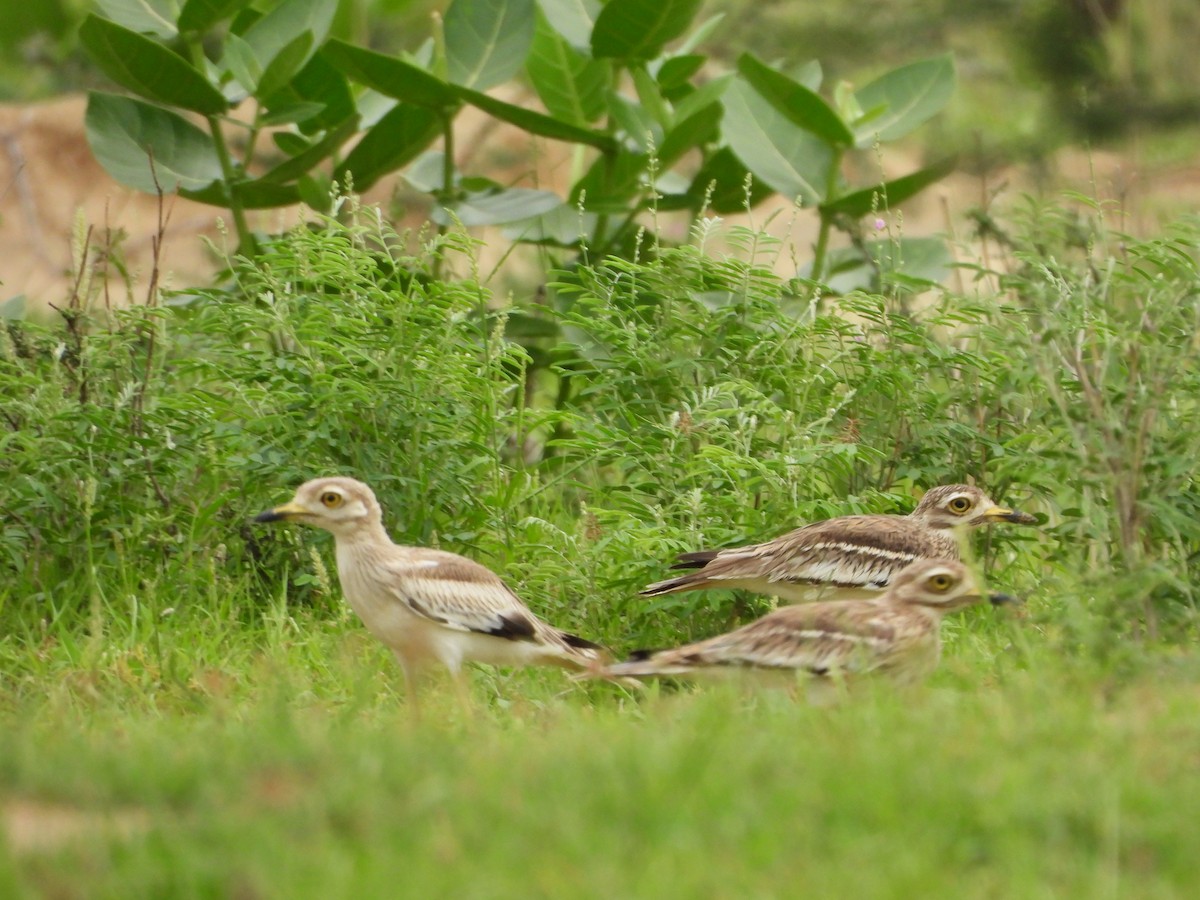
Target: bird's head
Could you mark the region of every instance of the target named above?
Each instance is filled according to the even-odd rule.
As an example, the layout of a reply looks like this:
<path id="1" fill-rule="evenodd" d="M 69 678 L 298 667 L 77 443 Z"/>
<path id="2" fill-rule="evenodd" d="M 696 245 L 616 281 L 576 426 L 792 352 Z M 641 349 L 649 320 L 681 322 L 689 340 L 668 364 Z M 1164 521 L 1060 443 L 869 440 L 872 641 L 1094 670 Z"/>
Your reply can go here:
<path id="1" fill-rule="evenodd" d="M 960 562 L 947 560 L 921 560 L 911 564 L 901 571 L 890 583 L 886 599 L 905 605 L 922 607 L 944 613 L 977 603 L 985 598 L 994 605 L 1016 602 L 1015 598 L 1006 594 L 985 594 L 979 588 L 969 569 Z"/>
<path id="2" fill-rule="evenodd" d="M 381 523 L 382 513 L 373 491 L 365 484 L 349 477 L 326 477 L 311 480 L 301 485 L 290 502 L 266 511 L 255 517 L 254 522 L 294 521 L 324 529 L 337 535 L 351 533 L 367 525 Z"/>
<path id="3" fill-rule="evenodd" d="M 1032 524 L 1036 522 L 1035 516 L 1010 508 L 999 506 L 978 487 L 962 484 L 933 487 L 923 497 L 911 516 L 923 520 L 932 528 L 945 529 L 960 527 L 973 527 L 1003 521 L 1018 524 Z"/>

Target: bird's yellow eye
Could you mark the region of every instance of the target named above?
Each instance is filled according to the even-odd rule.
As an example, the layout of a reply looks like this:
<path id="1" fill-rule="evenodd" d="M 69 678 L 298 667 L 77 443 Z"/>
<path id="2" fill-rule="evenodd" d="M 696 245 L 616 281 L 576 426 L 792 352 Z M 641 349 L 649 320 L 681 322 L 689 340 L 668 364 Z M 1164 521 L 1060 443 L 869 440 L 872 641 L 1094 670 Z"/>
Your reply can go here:
<path id="1" fill-rule="evenodd" d="M 950 589 L 953 583 L 952 576 L 942 573 L 931 576 L 927 583 L 929 588 L 937 592 L 944 592 Z"/>
<path id="2" fill-rule="evenodd" d="M 323 506 L 330 509 L 338 507 L 342 502 L 342 497 L 339 493 L 332 491 L 328 491 L 321 494 L 319 499 Z"/>
<path id="3" fill-rule="evenodd" d="M 972 501 L 967 496 L 957 496 L 950 500 L 948 506 L 951 512 L 958 514 L 964 514 L 972 508 Z"/>

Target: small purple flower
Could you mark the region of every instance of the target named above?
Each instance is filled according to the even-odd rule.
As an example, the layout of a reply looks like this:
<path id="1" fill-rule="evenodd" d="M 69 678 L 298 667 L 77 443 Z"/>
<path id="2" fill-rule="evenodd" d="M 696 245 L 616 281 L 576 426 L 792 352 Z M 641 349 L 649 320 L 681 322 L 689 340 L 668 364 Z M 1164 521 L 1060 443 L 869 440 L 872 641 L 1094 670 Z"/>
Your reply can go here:
<path id="1" fill-rule="evenodd" d="M 874 219 L 873 225 L 876 231 L 882 230 L 886 227 L 886 223 L 884 219 L 878 217 Z"/>

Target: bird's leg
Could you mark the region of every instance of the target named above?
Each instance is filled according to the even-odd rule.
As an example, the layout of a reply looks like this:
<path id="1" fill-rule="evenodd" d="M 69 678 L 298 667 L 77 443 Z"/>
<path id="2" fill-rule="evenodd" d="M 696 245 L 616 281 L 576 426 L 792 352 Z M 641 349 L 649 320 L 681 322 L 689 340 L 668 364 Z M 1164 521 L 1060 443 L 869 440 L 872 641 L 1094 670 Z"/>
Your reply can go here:
<path id="1" fill-rule="evenodd" d="M 420 724 L 421 720 L 420 706 L 418 697 L 420 674 L 419 667 L 411 663 L 397 651 L 393 651 L 396 658 L 403 672 L 406 690 L 406 702 L 414 724 Z"/>
<path id="2" fill-rule="evenodd" d="M 475 712 L 469 691 L 468 675 L 458 668 L 450 670 L 451 679 L 453 683 L 457 699 L 465 719 L 468 723 L 473 721 Z"/>

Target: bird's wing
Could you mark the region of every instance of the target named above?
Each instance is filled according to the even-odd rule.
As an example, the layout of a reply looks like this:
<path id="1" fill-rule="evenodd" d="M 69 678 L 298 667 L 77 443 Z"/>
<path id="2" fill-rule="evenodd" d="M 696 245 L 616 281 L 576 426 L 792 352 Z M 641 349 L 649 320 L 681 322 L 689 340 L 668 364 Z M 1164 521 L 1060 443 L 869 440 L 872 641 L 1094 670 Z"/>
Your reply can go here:
<path id="1" fill-rule="evenodd" d="M 900 625 L 892 609 L 880 601 L 851 601 L 784 607 L 736 631 L 653 656 L 655 662 L 688 666 L 725 666 L 804 670 L 817 674 L 864 671 L 877 667 L 894 645 Z"/>
<path id="2" fill-rule="evenodd" d="M 760 578 L 770 582 L 825 584 L 847 588 L 866 587 L 882 589 L 896 572 L 917 559 L 946 554 L 936 544 L 935 537 L 908 517 L 887 515 L 862 515 L 837 518 L 804 526 L 766 543 L 721 551 L 702 568 L 703 576 L 713 581 Z"/>
<path id="3" fill-rule="evenodd" d="M 403 548 L 403 552 L 395 554 L 383 564 L 396 597 L 418 615 L 456 630 L 488 634 L 515 640 L 539 640 L 542 624 L 509 587 L 494 573 L 483 565 L 453 553 L 420 548 Z"/>

